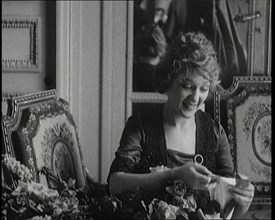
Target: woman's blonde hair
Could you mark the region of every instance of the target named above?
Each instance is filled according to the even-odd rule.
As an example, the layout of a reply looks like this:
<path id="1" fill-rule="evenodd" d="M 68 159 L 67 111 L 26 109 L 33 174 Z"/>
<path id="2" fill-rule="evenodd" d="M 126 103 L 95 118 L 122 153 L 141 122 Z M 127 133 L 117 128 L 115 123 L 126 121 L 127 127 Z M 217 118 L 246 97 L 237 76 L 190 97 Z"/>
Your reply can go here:
<path id="1" fill-rule="evenodd" d="M 153 83 L 157 91 L 162 94 L 166 92 L 172 84 L 175 78 L 180 74 L 191 74 L 196 70 L 209 80 L 211 84 L 211 90 L 213 90 L 219 82 L 219 77 L 221 69 L 219 64 L 217 60 L 216 52 L 211 42 L 206 37 L 203 33 L 199 32 L 190 32 L 185 34 L 181 33 L 172 41 L 162 61 L 158 64 L 153 77 Z"/>

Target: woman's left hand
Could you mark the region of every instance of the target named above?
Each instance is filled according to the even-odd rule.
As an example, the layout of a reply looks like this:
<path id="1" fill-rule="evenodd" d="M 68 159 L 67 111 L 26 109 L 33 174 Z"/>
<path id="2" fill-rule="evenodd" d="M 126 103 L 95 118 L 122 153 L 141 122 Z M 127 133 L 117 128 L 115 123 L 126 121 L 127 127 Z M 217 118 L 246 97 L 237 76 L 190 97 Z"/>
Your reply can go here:
<path id="1" fill-rule="evenodd" d="M 236 203 L 241 207 L 243 212 L 246 212 L 248 209 L 253 199 L 254 195 L 254 185 L 249 182 L 247 186 L 243 185 L 238 185 L 237 183 L 236 187 L 231 188 L 230 190 L 232 194 L 232 196 Z"/>

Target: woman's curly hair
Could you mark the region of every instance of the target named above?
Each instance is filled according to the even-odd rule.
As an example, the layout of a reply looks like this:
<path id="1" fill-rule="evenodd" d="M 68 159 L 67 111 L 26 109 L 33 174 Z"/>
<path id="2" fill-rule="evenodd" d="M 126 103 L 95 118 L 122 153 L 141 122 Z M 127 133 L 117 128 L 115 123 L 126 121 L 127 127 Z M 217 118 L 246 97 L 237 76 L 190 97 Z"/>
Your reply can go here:
<path id="1" fill-rule="evenodd" d="M 189 74 L 195 71 L 200 73 L 206 78 L 210 80 L 211 84 L 211 90 L 213 90 L 219 82 L 220 68 L 214 48 L 211 42 L 207 39 L 203 33 L 199 32 L 190 32 L 185 34 L 181 33 L 172 41 L 162 61 L 158 64 L 154 73 L 153 80 L 154 85 L 157 91 L 162 94 L 166 92 L 172 84 L 175 78 L 180 74 Z"/>

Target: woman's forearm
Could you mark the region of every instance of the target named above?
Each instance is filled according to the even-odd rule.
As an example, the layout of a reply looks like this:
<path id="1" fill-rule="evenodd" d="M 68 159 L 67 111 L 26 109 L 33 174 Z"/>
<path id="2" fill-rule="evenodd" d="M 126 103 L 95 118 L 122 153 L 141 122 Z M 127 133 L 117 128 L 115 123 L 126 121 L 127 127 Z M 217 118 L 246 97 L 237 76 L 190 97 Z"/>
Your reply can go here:
<path id="1" fill-rule="evenodd" d="M 119 172 L 113 173 L 110 177 L 109 184 L 110 192 L 113 194 L 119 194 L 128 192 L 134 190 L 138 188 L 146 190 L 154 190 L 159 189 L 164 186 L 170 181 L 179 180 L 186 182 L 187 186 L 197 189 L 204 190 L 208 190 L 208 184 L 209 184 L 213 174 L 205 167 L 201 165 L 190 162 L 185 165 L 162 171 L 158 172 L 153 172 L 146 174 L 139 174 Z"/>
<path id="2" fill-rule="evenodd" d="M 143 189 L 150 190 L 155 189 L 159 189 L 165 185 L 171 180 L 173 180 L 175 175 L 173 170 L 164 170 L 166 171 L 152 173 L 142 174 L 138 174 L 119 172 L 113 173 L 110 178 L 109 185 L 111 194 L 120 194 L 132 191 L 138 188 Z"/>

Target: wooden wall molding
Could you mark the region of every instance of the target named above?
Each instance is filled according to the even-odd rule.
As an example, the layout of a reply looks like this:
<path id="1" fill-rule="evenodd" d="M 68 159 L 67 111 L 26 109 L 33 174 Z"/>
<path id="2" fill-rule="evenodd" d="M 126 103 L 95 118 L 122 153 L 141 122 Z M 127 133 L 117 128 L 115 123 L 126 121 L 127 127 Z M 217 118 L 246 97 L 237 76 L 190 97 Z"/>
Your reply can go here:
<path id="1" fill-rule="evenodd" d="M 22 72 L 23 71 L 34 71 L 38 72 L 40 67 L 39 57 L 40 55 L 39 51 L 40 49 L 39 45 L 40 41 L 40 17 L 3 17 L 2 20 L 2 71 Z"/>

